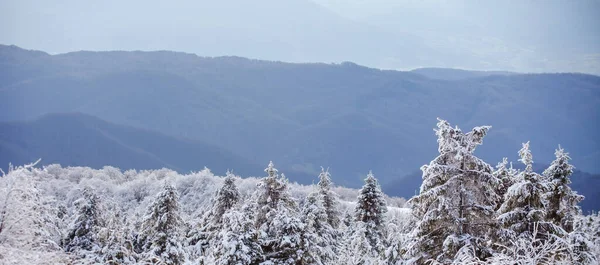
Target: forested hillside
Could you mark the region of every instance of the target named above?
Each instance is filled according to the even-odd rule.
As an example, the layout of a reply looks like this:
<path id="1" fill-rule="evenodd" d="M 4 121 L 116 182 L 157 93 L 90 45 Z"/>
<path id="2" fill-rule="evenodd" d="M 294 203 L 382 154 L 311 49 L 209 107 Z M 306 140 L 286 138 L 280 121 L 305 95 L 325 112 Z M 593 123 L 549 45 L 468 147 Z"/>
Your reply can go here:
<path id="1" fill-rule="evenodd" d="M 310 186 L 293 183 L 270 162 L 261 177 L 241 178 L 228 171 L 224 176 L 216 176 L 208 169 L 183 175 L 168 169 L 122 171 L 113 167 L 97 169 L 51 165 L 40 168 L 30 165 L 11 168 L 0 180 L 0 264 L 98 264 L 349 264 L 597 264 L 600 258 L 600 217 L 596 214 L 582 215 L 579 205 L 585 198 L 572 189 L 570 178 L 573 172 L 569 154 L 559 147 L 555 152 L 555 159 L 540 175 L 533 170 L 534 156 L 527 141 L 518 152 L 523 169 L 517 169 L 506 159 L 494 167 L 475 155 L 475 150 L 485 142 L 491 126 L 479 126 L 465 132 L 443 120 L 438 120 L 436 130 L 438 155 L 422 168 L 422 182 L 419 192 L 408 201 L 384 195 L 375 174 L 368 172 L 360 191 L 336 186 L 329 171 L 323 168 Z"/>
<path id="2" fill-rule="evenodd" d="M 338 183 L 354 187 L 360 187 L 365 171 L 377 167 L 381 183 L 389 183 L 416 170 L 434 155 L 435 143 L 429 140 L 432 134 L 430 123 L 439 116 L 470 127 L 480 124 L 494 124 L 493 132 L 479 151 L 481 157 L 495 165 L 506 155 L 514 162 L 517 158 L 515 151 L 525 140 L 530 140 L 538 163 L 549 164 L 553 158 L 554 148 L 559 144 L 570 151 L 578 170 L 599 174 L 600 144 L 596 136 L 600 114 L 600 77 L 578 74 L 540 74 L 468 73 L 458 80 L 450 80 L 416 72 L 385 71 L 363 67 L 352 63 L 332 64 L 295 64 L 253 60 L 237 57 L 201 57 L 191 54 L 168 52 L 80 52 L 52 55 L 37 51 L 27 51 L 14 46 L 0 46 L 0 117 L 0 121 L 22 121 L 57 112 L 78 112 L 95 116 L 108 122 L 156 131 L 167 135 L 186 138 L 213 145 L 255 164 L 277 157 L 282 170 L 296 173 L 289 176 L 292 180 L 308 184 L 320 170 L 320 165 L 329 165 Z M 43 157 L 51 162 L 54 157 Z"/>
<path id="3" fill-rule="evenodd" d="M 181 172 L 197 171 L 207 166 L 218 172 L 225 172 L 228 168 L 247 175 L 256 175 L 261 172 L 261 168 L 234 154 L 213 145 L 192 140 L 169 136 L 149 130 L 136 128 L 110 123 L 91 116 L 79 113 L 63 113 L 59 114 L 49 114 L 32 121 L 16 122 L 0 122 L 0 165 L 6 166 L 10 163 L 17 165 L 27 164 L 42 158 L 43 165 L 58 164 L 73 166 L 86 166 L 94 168 L 101 168 L 107 165 L 125 169 L 154 169 L 167 168 Z"/>

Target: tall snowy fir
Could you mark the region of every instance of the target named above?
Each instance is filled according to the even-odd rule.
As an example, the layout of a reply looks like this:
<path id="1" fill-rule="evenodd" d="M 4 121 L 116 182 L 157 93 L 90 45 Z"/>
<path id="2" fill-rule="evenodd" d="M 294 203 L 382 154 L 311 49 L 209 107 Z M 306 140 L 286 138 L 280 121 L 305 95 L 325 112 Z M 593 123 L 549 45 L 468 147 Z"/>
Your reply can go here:
<path id="1" fill-rule="evenodd" d="M 497 187 L 497 192 L 499 201 L 498 202 L 498 208 L 502 204 L 504 196 L 510 186 L 514 184 L 516 180 L 516 176 L 518 172 L 512 167 L 512 162 L 510 163 L 510 167 L 508 161 L 506 157 L 496 166 L 496 170 L 493 173 L 494 177 L 495 177 L 501 181 Z"/>
<path id="2" fill-rule="evenodd" d="M 228 210 L 222 215 L 223 226 L 217 235 L 213 243 L 205 264 L 226 265 L 244 265 L 257 264 L 264 260 L 262 249 L 258 242 L 258 235 L 251 218 L 253 216 L 251 207 L 245 207 L 239 208 L 235 207 Z"/>
<path id="3" fill-rule="evenodd" d="M 221 221 L 223 214 L 237 204 L 240 200 L 240 194 L 235 184 L 236 177 L 232 173 L 228 171 L 224 180 L 223 185 L 217 192 L 215 197 L 211 211 L 211 217 L 213 225 L 219 228 L 221 227 Z"/>
<path id="4" fill-rule="evenodd" d="M 314 192 L 308 195 L 302 209 L 301 217 L 304 223 L 304 229 L 302 232 L 302 244 L 303 254 L 301 262 L 303 264 L 331 264 L 331 262 L 335 260 L 338 245 L 336 239 L 337 232 L 328 222 L 326 210 L 322 203 L 322 194 Z"/>
<path id="5" fill-rule="evenodd" d="M 567 232 L 573 231 L 575 217 L 581 213 L 581 208 L 577 205 L 585 198 L 571 189 L 569 185 L 571 184 L 570 177 L 573 172 L 573 166 L 569 164 L 570 156 L 559 146 L 555 153 L 556 158 L 551 164 L 543 173 L 544 176 L 549 183 L 549 190 L 546 194 L 547 205 L 546 210 L 547 212 L 546 219 L 551 222 L 562 227 Z"/>
<path id="6" fill-rule="evenodd" d="M 179 209 L 178 194 L 175 188 L 171 185 L 165 183 L 162 191 L 158 193 L 155 199 L 149 207 L 146 214 L 143 218 L 139 239 L 142 243 L 147 262 L 160 262 L 166 264 L 173 265 L 182 264 L 185 259 L 185 254 L 181 242 L 183 241 L 180 235 L 179 229 L 183 226 L 183 221 L 179 214 Z"/>
<path id="7" fill-rule="evenodd" d="M 369 172 L 365 181 L 365 183 L 359 192 L 358 199 L 355 209 L 355 219 L 358 226 L 364 226 L 364 229 L 356 229 L 352 232 L 360 234 L 364 232 L 369 244 L 374 251 L 380 254 L 382 254 L 385 248 L 386 228 L 386 218 L 387 206 L 384 195 L 382 192 L 377 180 L 371 172 Z"/>
<path id="8" fill-rule="evenodd" d="M 333 185 L 329 171 L 323 169 L 319 175 L 318 189 L 319 197 L 322 201 L 322 204 L 325 209 L 327 217 L 327 221 L 332 227 L 336 229 L 339 227 L 341 220 L 340 221 L 341 215 L 339 208 L 338 196 L 332 189 Z"/>
<path id="9" fill-rule="evenodd" d="M 447 121 L 439 119 L 436 131 L 438 139 L 439 150 L 440 155 L 429 164 L 422 167 L 423 177 L 420 193 L 409 201 L 416 219 L 420 220 L 414 232 L 414 240 L 407 250 L 412 261 L 418 264 L 425 264 L 429 259 L 444 263 L 452 262 L 456 253 L 463 247 L 474 248 L 479 257 L 484 258 L 489 255 L 491 251 L 487 240 L 493 232 L 495 224 L 494 214 L 499 200 L 495 187 L 501 182 L 492 174 L 492 167 L 472 154 L 477 146 L 482 144 L 483 139 L 490 127 L 486 126 L 476 127 L 471 131 L 465 134 L 457 127 L 453 129 Z"/>
<path id="10" fill-rule="evenodd" d="M 193 256 L 202 257 L 207 255 L 207 249 L 215 242 L 211 242 L 218 236 L 220 230 L 223 229 L 223 215 L 230 209 L 237 205 L 241 201 L 241 196 L 235 183 L 236 179 L 235 175 L 228 170 L 223 181 L 223 185 L 215 192 L 215 196 L 211 200 L 211 206 L 197 224 L 192 227 L 187 236 L 187 243 L 190 247 L 193 253 Z"/>
<path id="11" fill-rule="evenodd" d="M 100 248 L 99 243 L 97 238 L 102 222 L 100 214 L 101 209 L 99 207 L 99 199 L 92 189 L 86 187 L 83 191 L 83 197 L 74 202 L 78 211 L 77 215 L 70 226 L 68 234 L 64 241 L 64 246 L 67 251 L 73 251 L 84 250 L 89 251 Z"/>
<path id="12" fill-rule="evenodd" d="M 498 210 L 498 221 L 502 228 L 500 232 L 501 241 L 507 242 L 514 239 L 518 236 L 531 236 L 534 232 L 534 228 L 539 228 L 539 231 L 543 233 L 548 232 L 553 228 L 544 221 L 546 214 L 544 196 L 548 189 L 546 184 L 541 176 L 532 170 L 533 158 L 529 146 L 529 142 L 523 144 L 523 148 L 519 151 L 520 161 L 525 165 L 525 169 L 517 175 L 517 182 L 510 187 L 504 196 L 504 202 Z"/>
<path id="13" fill-rule="evenodd" d="M 371 228 L 367 223 L 357 221 L 350 226 L 351 231 L 345 236 L 343 249 L 340 254 L 337 264 L 360 265 L 372 265 L 385 264 L 382 260 L 382 254 L 380 249 L 378 249 L 372 245 L 371 240 L 368 235 L 372 233 Z"/>
<path id="14" fill-rule="evenodd" d="M 301 233 L 304 228 L 304 223 L 300 220 L 297 202 L 290 196 L 288 189 L 288 182 L 283 174 L 280 178 L 278 172 L 271 161 L 265 171 L 268 175 L 262 179 L 259 184 L 258 189 L 253 196 L 253 203 L 257 209 L 257 214 L 255 220 L 255 225 L 258 230 L 259 236 L 259 243 L 262 248 L 266 264 L 295 264 L 300 260 L 303 253 L 301 246 Z"/>

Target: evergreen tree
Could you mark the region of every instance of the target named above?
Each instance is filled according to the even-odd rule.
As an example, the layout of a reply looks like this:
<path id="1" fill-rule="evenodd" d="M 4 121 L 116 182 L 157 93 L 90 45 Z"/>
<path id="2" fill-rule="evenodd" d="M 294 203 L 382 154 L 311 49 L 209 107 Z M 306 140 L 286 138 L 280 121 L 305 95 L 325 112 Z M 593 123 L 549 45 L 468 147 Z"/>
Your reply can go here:
<path id="1" fill-rule="evenodd" d="M 381 254 L 385 247 L 385 215 L 387 211 L 387 207 L 385 199 L 380 187 L 372 172 L 369 172 L 364 185 L 359 192 L 357 204 L 355 208 L 355 217 L 356 221 L 362 223 L 366 228 L 365 235 L 369 243 L 374 250 Z"/>
<path id="2" fill-rule="evenodd" d="M 226 265 L 242 265 L 257 264 L 264 259 L 261 246 L 258 243 L 257 236 L 257 232 L 253 224 L 251 208 L 246 206 L 241 209 L 234 208 L 228 210 L 222 215 L 223 228 L 219 231 L 208 259 L 207 264 Z"/>
<path id="3" fill-rule="evenodd" d="M 600 218 L 597 213 L 586 216 L 581 215 L 575 216 L 574 229 L 568 236 L 567 239 L 571 246 L 572 258 L 573 264 L 599 264 L 600 260 Z"/>
<path id="4" fill-rule="evenodd" d="M 151 262 L 159 261 L 165 264 L 182 264 L 185 258 L 185 254 L 181 244 L 182 241 L 179 235 L 179 228 L 183 226 L 183 221 L 179 214 L 179 209 L 178 194 L 175 188 L 171 185 L 165 184 L 163 190 L 158 194 L 153 202 L 149 207 L 146 214 L 143 218 L 141 229 L 140 238 L 143 243 L 143 249 Z"/>
<path id="5" fill-rule="evenodd" d="M 235 184 L 236 176 L 228 171 L 221 187 L 216 191 L 215 195 L 212 199 L 212 206 L 198 223 L 198 224 L 189 231 L 187 237 L 188 245 L 191 246 L 191 252 L 193 256 L 205 256 L 208 248 L 214 243 L 213 241 L 223 228 L 223 223 L 222 219 L 224 214 L 230 209 L 234 207 L 240 200 L 241 196 Z"/>
<path id="6" fill-rule="evenodd" d="M 520 160 L 526 167 L 517 177 L 517 182 L 508 189 L 504 197 L 504 202 L 498 210 L 499 215 L 498 220 L 502 228 L 500 232 L 501 240 L 506 242 L 510 240 L 514 240 L 518 235 L 531 236 L 538 224 L 541 233 L 549 232 L 550 226 L 544 221 L 546 214 L 545 208 L 544 195 L 548 189 L 541 176 L 532 170 L 533 158 L 529 146 L 529 142 L 523 144 L 522 148 L 519 152 Z"/>
<path id="7" fill-rule="evenodd" d="M 216 192 L 215 198 L 213 202 L 213 206 L 211 210 L 212 223 L 218 230 L 221 226 L 221 219 L 224 213 L 238 203 L 240 199 L 240 194 L 235 184 L 235 177 L 232 173 L 228 171 L 226 176 L 224 180 L 223 186 Z"/>
<path id="8" fill-rule="evenodd" d="M 64 243 L 66 251 L 74 251 L 83 250 L 87 251 L 96 250 L 100 247 L 97 238 L 97 234 L 102 223 L 100 216 L 99 201 L 97 196 L 92 189 L 86 187 L 83 191 L 83 197 L 73 203 L 77 209 L 77 215 L 69 227 L 69 233 Z"/>
<path id="9" fill-rule="evenodd" d="M 477 146 L 482 144 L 483 139 L 490 127 L 488 126 L 476 127 L 468 133 L 463 133 L 458 127 L 454 128 L 446 121 L 438 119 L 436 134 L 438 138 L 439 150 L 440 155 L 428 164 L 422 167 L 423 177 L 420 193 L 409 201 L 416 219 L 420 220 L 414 233 L 414 240 L 409 255 L 417 264 L 422 264 L 431 259 L 444 263 L 451 262 L 458 251 L 463 247 L 475 248 L 478 256 L 484 258 L 489 255 L 491 251 L 487 243 L 492 234 L 495 225 L 494 212 L 499 201 L 496 189 L 500 182 L 492 173 L 492 167 L 473 154 Z"/>
<path id="10" fill-rule="evenodd" d="M 322 200 L 322 204 L 325 209 L 327 216 L 327 221 L 333 228 L 337 229 L 340 224 L 340 215 L 339 208 L 338 195 L 333 191 L 331 189 L 333 185 L 330 173 L 322 168 L 322 172 L 319 174 L 318 191 Z"/>
<path id="11" fill-rule="evenodd" d="M 367 223 L 361 222 L 356 222 L 351 225 L 350 232 L 343 240 L 344 242 L 342 251 L 338 259 L 338 264 L 361 265 L 372 265 L 385 264 L 380 258 L 381 254 L 380 251 L 373 247 L 369 238 L 370 230 L 372 229 Z"/>
<path id="12" fill-rule="evenodd" d="M 336 238 L 336 231 L 328 222 L 326 210 L 319 199 L 322 195 L 319 193 L 310 193 L 307 198 L 302 211 L 302 219 L 305 224 L 304 229 L 302 232 L 302 250 L 303 248 L 302 264 L 328 264 L 335 259 L 335 253 L 337 245 Z"/>
<path id="13" fill-rule="evenodd" d="M 301 244 L 301 233 L 305 226 L 300 219 L 296 202 L 289 194 L 287 180 L 283 174 L 280 179 L 277 170 L 271 161 L 265 171 L 268 175 L 261 180 L 258 189 L 253 196 L 253 203 L 257 209 L 257 214 L 255 220 L 255 226 L 258 230 L 259 236 L 259 242 L 262 248 L 266 261 L 276 264 L 293 264 L 299 261 L 302 255 Z"/>
<path id="14" fill-rule="evenodd" d="M 570 159 L 569 155 L 559 146 L 555 153 L 556 158 L 551 164 L 543 173 L 544 177 L 549 181 L 549 191 L 546 195 L 546 199 L 548 203 L 546 208 L 547 212 L 546 219 L 551 222 L 562 227 L 567 232 L 573 231 L 573 224 L 576 216 L 581 214 L 581 209 L 577 204 L 585 198 L 578 194 L 570 188 L 570 176 L 573 172 L 573 166 L 568 163 Z"/>
<path id="15" fill-rule="evenodd" d="M 518 173 L 512 166 L 512 161 L 509 165 L 507 158 L 506 157 L 496 166 L 496 170 L 493 173 L 494 177 L 501 181 L 497 188 L 497 194 L 499 195 L 498 208 L 502 204 L 504 195 L 507 192 L 508 188 L 514 184 L 516 180 L 516 176 Z"/>
<path id="16" fill-rule="evenodd" d="M 254 193 L 253 198 L 257 208 L 256 223 L 257 227 L 263 224 L 267 221 L 267 214 L 277 208 L 281 201 L 286 208 L 297 208 L 296 202 L 289 196 L 287 181 L 283 175 L 280 179 L 277 169 L 274 166 L 273 162 L 271 161 L 265 171 L 268 175 L 261 180 L 258 185 L 258 190 Z"/>

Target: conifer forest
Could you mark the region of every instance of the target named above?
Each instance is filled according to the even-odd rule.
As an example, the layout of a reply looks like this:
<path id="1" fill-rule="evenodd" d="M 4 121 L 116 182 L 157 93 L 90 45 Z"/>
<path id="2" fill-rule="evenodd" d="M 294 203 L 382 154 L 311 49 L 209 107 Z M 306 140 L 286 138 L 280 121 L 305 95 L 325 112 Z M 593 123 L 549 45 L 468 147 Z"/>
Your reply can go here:
<path id="1" fill-rule="evenodd" d="M 412 198 L 389 197 L 382 192 L 375 170 L 365 174 L 363 187 L 358 190 L 336 186 L 328 169 L 324 167 L 312 186 L 290 183 L 283 172 L 279 172 L 273 161 L 268 163 L 261 177 L 240 177 L 233 171 L 223 172 L 225 176 L 216 175 L 208 169 L 183 175 L 169 169 L 151 170 L 122 170 L 109 166 L 99 169 L 83 167 L 62 167 L 57 164 L 41 167 L 35 165 L 11 166 L 0 178 L 0 264 L 174 264 L 265 265 L 288 264 L 529 264 L 597 264 L 600 260 L 600 218 L 597 213 L 583 213 L 578 205 L 585 198 L 570 188 L 570 176 L 573 171 L 569 154 L 559 146 L 555 153 L 556 158 L 541 175 L 533 171 L 534 156 L 529 149 L 531 143 L 526 142 L 518 152 L 523 169 L 517 169 L 505 158 L 494 166 L 476 156 L 476 148 L 483 144 L 491 126 L 482 126 L 464 131 L 439 118 L 435 131 L 439 154 L 422 167 L 422 184 L 419 192 Z"/>

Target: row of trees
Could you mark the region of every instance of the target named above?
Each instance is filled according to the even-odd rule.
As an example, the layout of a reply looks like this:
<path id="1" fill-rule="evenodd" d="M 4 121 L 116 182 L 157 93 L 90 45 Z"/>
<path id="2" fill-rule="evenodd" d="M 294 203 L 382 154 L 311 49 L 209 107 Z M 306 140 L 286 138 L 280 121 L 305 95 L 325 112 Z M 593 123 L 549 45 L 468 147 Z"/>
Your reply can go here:
<path id="1" fill-rule="evenodd" d="M 179 214 L 178 194 L 173 186 L 167 183 L 148 208 L 139 225 L 140 230 L 108 236 L 111 240 L 98 240 L 98 234 L 108 225 L 97 218 L 101 207 L 93 192 L 87 188 L 83 193 L 83 197 L 75 202 L 78 207 L 78 214 L 72 223 L 67 237 L 63 242 L 64 249 L 82 257 L 96 257 L 96 261 L 101 261 L 118 264 L 140 262 L 172 264 L 182 264 L 190 259 L 201 264 L 359 264 L 375 262 L 386 249 L 385 216 L 387 208 L 384 196 L 373 174 L 369 173 L 360 192 L 353 216 L 349 215 L 342 218 L 337 194 L 332 191 L 332 182 L 328 171 L 322 171 L 314 191 L 303 200 L 301 205 L 289 194 L 287 178 L 274 167 L 272 161 L 265 170 L 267 176 L 261 179 L 255 192 L 244 201 L 235 184 L 237 177 L 228 172 L 221 187 L 216 193 L 209 210 L 194 224 L 186 224 Z"/>
<path id="2" fill-rule="evenodd" d="M 597 260 L 589 251 L 593 244 L 591 231 L 575 231 L 576 228 L 585 229 L 575 223 L 581 211 L 577 204 L 583 200 L 583 196 L 579 195 L 569 187 L 573 167 L 568 163 L 569 157 L 561 147 L 555 152 L 556 160 L 540 175 L 532 170 L 533 159 L 527 141 L 519 152 L 520 160 L 525 166 L 524 170 L 518 171 L 508 166 L 506 158 L 493 170 L 491 166 L 474 155 L 475 147 L 480 146 L 490 127 L 488 126 L 477 127 L 465 134 L 457 127 L 452 127 L 447 121 L 439 120 L 436 131 L 439 147 L 439 155 L 428 165 L 422 166 L 423 180 L 420 193 L 409 201 L 415 216 L 418 220 L 411 244 L 405 248 L 406 255 L 413 263 L 422 264 L 431 261 L 446 264 L 467 259 L 471 262 L 489 262 L 525 254 L 513 249 L 521 242 L 530 242 L 532 247 L 541 248 L 552 245 L 556 248 L 546 253 L 542 260 L 552 263 L 558 262 L 573 263 L 593 263 Z M 541 260 L 530 264 L 539 264 Z"/>
<path id="3" fill-rule="evenodd" d="M 321 171 L 318 184 L 308 187 L 288 183 L 271 162 L 265 170 L 266 177 L 241 179 L 229 172 L 225 177 L 215 177 L 208 171 L 200 174 L 180 175 L 172 171 L 124 172 L 111 168 L 100 170 L 49 167 L 42 170 L 28 167 L 13 171 L 0 180 L 0 214 L 0 249 L 6 246 L 67 254 L 65 258 L 81 264 L 364 264 L 596 264 L 600 253 L 600 219 L 597 214 L 583 216 L 577 204 L 584 198 L 569 188 L 569 177 L 573 171 L 568 154 L 560 147 L 556 152 L 556 160 L 540 175 L 532 170 L 533 158 L 527 142 L 519 152 L 524 170 L 515 170 L 506 158 L 494 168 L 474 155 L 475 148 L 481 144 L 490 127 L 482 126 L 465 133 L 440 119 L 436 131 L 439 155 L 423 168 L 423 181 L 420 192 L 408 201 L 408 208 L 389 207 L 374 175 L 370 171 L 352 203 L 339 187 L 334 188 L 328 169 Z M 345 195 L 347 201 L 341 199 L 334 189 Z M 205 194 L 212 194 L 208 201 Z"/>

